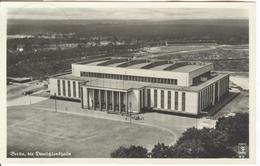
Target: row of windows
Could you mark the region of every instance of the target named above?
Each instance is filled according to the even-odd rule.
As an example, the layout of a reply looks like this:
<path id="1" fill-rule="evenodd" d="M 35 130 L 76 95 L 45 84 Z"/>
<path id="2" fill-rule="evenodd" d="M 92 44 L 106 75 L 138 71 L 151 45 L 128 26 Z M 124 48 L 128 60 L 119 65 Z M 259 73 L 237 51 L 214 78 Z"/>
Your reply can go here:
<path id="1" fill-rule="evenodd" d="M 222 78 L 220 81 L 220 96 L 221 96 L 227 93 L 229 89 L 229 77 L 224 77 L 226 78 Z"/>
<path id="2" fill-rule="evenodd" d="M 167 108 L 170 109 L 171 109 L 171 91 L 168 91 L 168 104 Z"/>
<path id="3" fill-rule="evenodd" d="M 213 105 L 213 101 L 218 102 L 216 101 L 218 97 L 218 83 L 214 83 L 214 84 L 212 84 L 200 91 L 199 96 L 199 110 L 202 110 L 206 108 L 211 105 Z M 214 86 L 215 84 L 215 89 L 214 90 Z"/>
<path id="4" fill-rule="evenodd" d="M 67 89 L 67 94 L 66 92 L 66 84 L 65 80 L 62 80 L 62 90 L 63 94 L 62 95 L 65 96 L 66 96 L 66 94 L 69 96 L 67 97 L 71 97 L 71 83 L 68 79 L 67 83 L 68 87 Z M 61 96 L 61 85 L 61 80 L 57 80 L 58 96 Z M 75 97 L 77 97 L 76 94 L 76 83 L 74 80 L 72 84 L 73 86 L 73 97 L 77 98 Z M 80 90 L 80 86 L 79 85 L 79 90 Z M 80 91 L 79 92 L 79 97 L 80 95 Z"/>
<path id="5" fill-rule="evenodd" d="M 157 90 L 154 90 L 154 107 L 157 107 Z"/>
<path id="6" fill-rule="evenodd" d="M 186 97 L 185 92 L 182 92 L 182 111 L 185 111 L 185 103 Z"/>
<path id="7" fill-rule="evenodd" d="M 65 82 L 65 80 L 62 80 L 63 88 L 63 96 L 67 96 L 66 95 Z"/>
<path id="8" fill-rule="evenodd" d="M 71 86 L 70 85 L 70 81 L 68 81 L 68 96 L 71 97 L 71 90 L 70 92 Z"/>
<path id="9" fill-rule="evenodd" d="M 58 96 L 62 95 L 61 94 L 60 85 L 60 80 L 57 80 L 58 92 Z"/>
<path id="10" fill-rule="evenodd" d="M 80 76 L 85 77 L 89 77 L 104 78 L 108 79 L 125 80 L 137 81 L 144 82 L 158 83 L 167 84 L 172 84 L 177 85 L 177 81 L 176 79 L 172 79 L 156 78 L 150 77 L 132 76 L 128 75 L 110 74 L 101 73 L 85 72 L 80 72 Z"/>
<path id="11" fill-rule="evenodd" d="M 167 102 L 167 109 L 171 109 L 172 107 L 172 102 L 171 91 L 168 91 L 167 94 L 168 94 L 167 97 L 168 101 Z M 151 107 L 151 90 L 149 89 L 147 89 L 147 106 L 150 107 Z M 175 103 L 174 108 L 176 110 L 178 110 L 178 98 L 179 100 L 178 94 L 180 93 L 176 92 L 174 94 L 174 105 Z M 185 109 L 186 100 L 186 96 L 185 92 L 182 92 L 182 111 L 185 111 L 186 107 Z M 157 89 L 154 89 L 154 107 L 156 108 L 158 107 L 157 98 Z M 164 105 L 164 90 L 161 90 L 161 108 L 165 108 Z"/>
<path id="12" fill-rule="evenodd" d="M 203 110 L 213 105 L 218 102 L 221 96 L 228 92 L 229 86 L 229 81 L 228 77 L 226 77 L 217 82 L 216 82 L 212 84 L 200 91 L 199 96 L 199 110 Z"/>
<path id="13" fill-rule="evenodd" d="M 73 96 L 76 97 L 76 83 L 77 82 L 73 81 Z"/>
<path id="14" fill-rule="evenodd" d="M 178 110 L 178 92 L 175 92 L 175 110 Z"/>

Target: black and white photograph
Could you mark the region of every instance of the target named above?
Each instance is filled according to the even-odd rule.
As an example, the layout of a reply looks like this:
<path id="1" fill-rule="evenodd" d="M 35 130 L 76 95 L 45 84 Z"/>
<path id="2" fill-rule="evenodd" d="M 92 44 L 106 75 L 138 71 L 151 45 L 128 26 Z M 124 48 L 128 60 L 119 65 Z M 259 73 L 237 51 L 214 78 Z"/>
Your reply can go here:
<path id="1" fill-rule="evenodd" d="M 27 3 L 23 2 L 13 6 L 6 4 L 6 51 L 6 107 L 6 145 L 4 145 L 7 159 L 28 158 L 122 158 L 163 159 L 237 159 L 241 162 L 254 158 L 255 142 L 251 135 L 255 128 L 254 124 L 255 108 L 249 103 L 255 101 L 251 95 L 254 90 L 253 82 L 250 82 L 254 68 L 251 62 L 254 55 L 252 49 L 251 27 L 254 4 L 249 2 L 239 3 L 226 2 L 204 3 L 188 2 L 184 3 L 164 2 L 85 2 L 72 4 L 64 2 Z"/>

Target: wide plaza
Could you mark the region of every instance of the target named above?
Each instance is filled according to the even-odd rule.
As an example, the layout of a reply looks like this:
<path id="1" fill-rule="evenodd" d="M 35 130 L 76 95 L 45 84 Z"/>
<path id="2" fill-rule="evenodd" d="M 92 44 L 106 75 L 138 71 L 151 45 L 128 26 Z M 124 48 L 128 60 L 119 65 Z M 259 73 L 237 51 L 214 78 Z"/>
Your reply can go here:
<path id="1" fill-rule="evenodd" d="M 190 127 L 195 126 L 197 121 L 195 118 L 184 117 L 155 113 L 149 113 L 138 115 L 145 120 L 132 120 L 128 117 L 91 110 L 87 111 L 80 109 L 80 103 L 57 100 L 56 103 L 56 113 L 55 110 L 55 99 L 47 99 L 31 105 L 17 106 L 7 107 L 7 131 L 8 143 L 7 152 L 18 151 L 30 152 L 34 151 L 47 152 L 69 152 L 73 155 L 70 157 L 109 157 L 111 152 L 120 146 L 140 145 L 150 149 L 158 142 L 163 142 L 167 144 L 174 144 L 183 131 Z"/>

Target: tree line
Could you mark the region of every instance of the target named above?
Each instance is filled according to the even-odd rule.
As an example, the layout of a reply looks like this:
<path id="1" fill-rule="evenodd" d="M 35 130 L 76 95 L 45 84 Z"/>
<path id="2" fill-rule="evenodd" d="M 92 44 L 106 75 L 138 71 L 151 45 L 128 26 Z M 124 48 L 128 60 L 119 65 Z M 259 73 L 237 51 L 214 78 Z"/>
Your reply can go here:
<path id="1" fill-rule="evenodd" d="M 122 146 L 112 152 L 111 155 L 112 158 L 235 158 L 239 157 L 237 152 L 239 143 L 244 143 L 249 144 L 249 117 L 248 113 L 239 113 L 234 116 L 226 117 L 219 118 L 216 124 L 215 128 L 208 128 L 198 129 L 193 127 L 186 130 L 174 145 L 166 145 L 163 143 L 158 143 L 154 146 L 150 152 L 144 147 L 140 146 L 132 145 L 129 147 L 124 147 Z M 249 157 L 247 154 L 245 157 Z"/>

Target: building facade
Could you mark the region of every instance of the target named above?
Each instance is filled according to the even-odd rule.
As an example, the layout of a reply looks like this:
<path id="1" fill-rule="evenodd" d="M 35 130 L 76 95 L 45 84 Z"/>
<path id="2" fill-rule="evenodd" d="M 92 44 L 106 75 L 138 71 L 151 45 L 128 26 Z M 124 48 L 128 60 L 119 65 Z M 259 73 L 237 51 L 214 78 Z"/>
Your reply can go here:
<path id="1" fill-rule="evenodd" d="M 207 112 L 223 98 L 229 91 L 229 74 L 217 74 L 212 71 L 214 66 L 210 63 L 183 62 L 163 61 L 149 61 L 142 59 L 107 59 L 100 59 L 84 62 L 72 64 L 72 74 L 62 75 L 50 78 L 50 84 L 49 85 L 51 96 L 62 99 L 66 99 L 80 101 L 82 108 L 88 110 L 88 109 L 100 111 L 104 111 L 116 113 L 140 113 L 146 110 L 151 110 L 194 115 L 198 115 Z"/>

